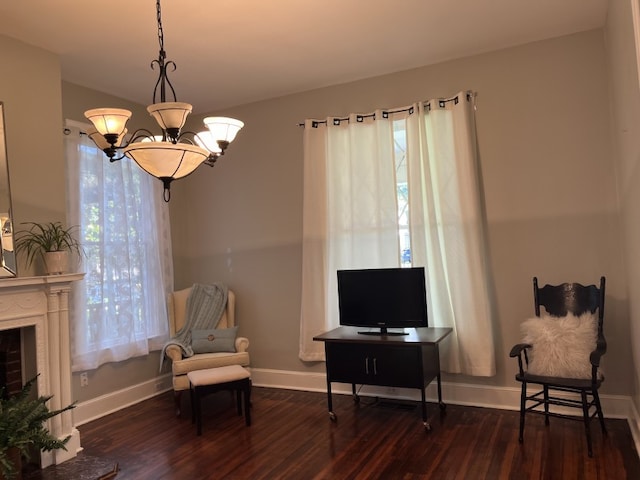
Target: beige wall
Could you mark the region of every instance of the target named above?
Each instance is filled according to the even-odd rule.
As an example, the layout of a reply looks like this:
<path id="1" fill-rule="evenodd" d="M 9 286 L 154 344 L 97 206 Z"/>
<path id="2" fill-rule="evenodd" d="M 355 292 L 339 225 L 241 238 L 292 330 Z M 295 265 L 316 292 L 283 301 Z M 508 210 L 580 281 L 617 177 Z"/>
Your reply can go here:
<path id="1" fill-rule="evenodd" d="M 173 184 L 171 206 L 177 288 L 196 282 L 225 281 L 237 292 L 240 333 L 251 337 L 252 366 L 261 368 L 321 372 L 324 365 L 308 365 L 298 360 L 302 215 L 302 130 L 296 125 L 304 119 L 402 105 L 471 88 L 478 92 L 478 126 L 497 307 L 496 320 L 498 375 L 490 379 L 448 377 L 451 381 L 512 386 L 515 364 L 506 358 L 511 345 L 519 340 L 518 324 L 532 314 L 531 277 L 537 274 L 543 282 L 576 281 L 590 284 L 603 274 L 608 277 L 607 333 L 608 341 L 606 394 L 630 394 L 627 369 L 631 356 L 627 298 L 616 197 L 603 32 L 598 30 L 380 77 L 243 106 L 224 112 L 245 120 L 246 126 L 215 168 L 201 167 L 194 175 Z M 5 102 L 14 204 L 19 221 L 65 218 L 64 169 L 61 131 L 63 117 L 81 121 L 81 112 L 113 98 L 65 83 L 61 91 L 58 59 L 47 53 L 0 36 L 0 60 L 9 74 L 0 79 L 0 98 Z M 106 366 L 90 374 L 90 389 L 81 389 L 74 379 L 74 392 L 81 401 L 155 377 L 158 355 L 143 358 Z M 41 117 L 37 145 L 46 146 L 34 152 L 33 118 Z"/>
<path id="2" fill-rule="evenodd" d="M 302 371 L 322 371 L 322 365 L 308 365 L 298 359 L 301 263 L 302 203 L 302 130 L 296 125 L 305 119 L 396 107 L 437 96 L 447 96 L 468 88 L 478 92 L 477 120 L 497 305 L 496 328 L 498 374 L 493 378 L 447 377 L 450 381 L 514 386 L 515 362 L 507 358 L 510 347 L 520 339 L 519 323 L 533 314 L 531 278 L 536 275 L 545 283 L 568 281 L 596 283 L 601 275 L 607 276 L 607 335 L 610 347 L 607 357 L 606 393 L 627 394 L 630 390 L 625 368 L 630 358 L 626 278 L 624 273 L 612 154 L 605 52 L 601 29 L 357 82 L 306 92 L 223 111 L 247 123 L 227 153 L 211 171 L 204 169 L 174 185 L 171 207 L 177 287 L 222 279 L 238 293 L 238 317 L 241 333 L 250 337 L 253 367 Z"/>
<path id="3" fill-rule="evenodd" d="M 62 102 L 60 88 L 61 77 L 59 60 L 57 56 L 4 36 L 0 35 L 0 63 L 2 70 L 0 77 L 0 99 L 4 104 L 7 154 L 9 165 L 15 226 L 19 231 L 21 222 L 38 221 L 64 221 L 66 213 L 65 173 L 63 157 L 62 125 L 61 120 Z M 21 276 L 32 274 L 31 270 L 19 264 Z"/>
<path id="4" fill-rule="evenodd" d="M 612 129 L 615 148 L 613 158 L 617 159 L 618 187 L 621 207 L 622 229 L 629 297 L 630 339 L 633 350 L 633 363 L 630 358 L 626 367 L 627 375 L 636 411 L 640 411 L 640 298 L 637 294 L 640 290 L 640 187 L 640 142 L 640 88 L 638 76 L 638 57 L 634 40 L 634 25 L 632 19 L 631 3 L 638 0 L 611 1 L 605 30 L 609 69 L 612 104 Z M 640 31 L 640 25 L 636 23 L 635 28 Z"/>

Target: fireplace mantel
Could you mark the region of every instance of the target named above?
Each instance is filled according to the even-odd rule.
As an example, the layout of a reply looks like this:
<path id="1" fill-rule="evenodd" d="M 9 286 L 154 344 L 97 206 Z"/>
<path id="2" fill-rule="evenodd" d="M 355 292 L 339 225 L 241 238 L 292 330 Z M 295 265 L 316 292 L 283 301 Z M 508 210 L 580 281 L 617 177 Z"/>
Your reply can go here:
<path id="1" fill-rule="evenodd" d="M 70 344 L 69 329 L 69 294 L 72 282 L 83 279 L 83 273 L 48 276 L 4 278 L 0 280 L 0 330 L 30 327 L 35 327 L 36 364 L 39 375 L 37 381 L 38 395 L 53 395 L 48 405 L 51 410 L 58 409 L 72 403 Z M 50 419 L 48 427 L 54 436 L 61 439 L 71 436 L 66 451 L 41 452 L 41 468 L 54 464 L 58 464 L 76 456 L 77 452 L 81 449 L 79 431 L 75 428 L 72 410 Z"/>

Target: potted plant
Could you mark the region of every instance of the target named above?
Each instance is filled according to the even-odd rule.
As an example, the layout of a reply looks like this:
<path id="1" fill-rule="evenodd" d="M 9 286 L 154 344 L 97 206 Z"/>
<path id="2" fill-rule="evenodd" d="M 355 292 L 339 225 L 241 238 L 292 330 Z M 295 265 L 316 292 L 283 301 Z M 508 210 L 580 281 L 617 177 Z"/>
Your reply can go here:
<path id="1" fill-rule="evenodd" d="M 78 226 L 73 226 L 66 228 L 59 222 L 40 223 L 27 221 L 26 225 L 30 225 L 29 230 L 24 230 L 16 232 L 16 251 L 26 253 L 26 265 L 30 265 L 38 255 L 43 259 L 47 274 L 61 274 L 68 271 L 69 259 L 69 252 L 76 252 L 80 257 L 84 253 L 79 241 L 73 236 Z"/>
<path id="2" fill-rule="evenodd" d="M 0 392 L 0 479 L 12 479 L 21 478 L 21 460 L 23 456 L 28 459 L 32 449 L 47 451 L 62 448 L 66 450 L 65 444 L 69 441 L 70 436 L 62 440 L 54 437 L 47 429 L 45 423 L 50 418 L 75 407 L 75 403 L 58 410 L 50 411 L 46 404 L 53 396 L 40 396 L 34 399 L 29 394 L 37 376 L 24 385 L 20 392 L 10 397 L 5 395 L 4 388 Z"/>

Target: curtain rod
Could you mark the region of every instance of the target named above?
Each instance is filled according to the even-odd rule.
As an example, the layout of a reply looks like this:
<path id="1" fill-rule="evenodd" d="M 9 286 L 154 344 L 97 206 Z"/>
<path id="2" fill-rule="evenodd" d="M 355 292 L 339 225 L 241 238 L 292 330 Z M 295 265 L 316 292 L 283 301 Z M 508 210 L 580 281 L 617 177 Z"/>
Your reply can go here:
<path id="1" fill-rule="evenodd" d="M 389 110 L 389 109 L 382 110 L 383 118 L 387 118 L 389 114 L 408 112 L 413 115 L 414 106 L 408 107 Z M 442 106 L 449 102 L 453 102 L 458 103 L 458 95 L 453 97 L 442 99 L 438 99 L 439 105 Z M 366 118 L 375 118 L 375 113 L 368 114 L 356 114 L 356 122 L 361 122 Z M 349 121 L 350 116 L 344 117 L 334 117 L 334 125 L 338 125 L 343 121 Z M 468 101 L 474 98 L 478 94 L 476 92 L 468 91 L 465 94 Z M 315 127 L 322 124 L 327 124 L 327 120 L 313 120 L 313 126 Z M 429 107 L 432 100 L 423 101 L 423 105 Z M 299 127 L 305 127 L 305 122 L 296 124 Z"/>

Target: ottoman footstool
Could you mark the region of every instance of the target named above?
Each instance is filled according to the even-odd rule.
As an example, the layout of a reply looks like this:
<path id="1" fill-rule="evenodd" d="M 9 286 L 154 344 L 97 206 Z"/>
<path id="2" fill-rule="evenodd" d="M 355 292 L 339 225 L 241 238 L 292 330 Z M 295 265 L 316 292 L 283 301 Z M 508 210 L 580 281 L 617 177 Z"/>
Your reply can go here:
<path id="1" fill-rule="evenodd" d="M 231 390 L 236 392 L 236 398 L 238 415 L 242 415 L 242 397 L 244 397 L 244 412 L 246 425 L 250 426 L 251 422 L 250 413 L 250 405 L 251 383 L 250 373 L 245 369 L 238 365 L 225 366 L 193 371 L 187 374 L 190 384 L 190 393 L 192 409 L 192 422 L 197 423 L 197 435 L 201 435 L 202 429 L 201 398 L 205 395 L 223 390 Z"/>

